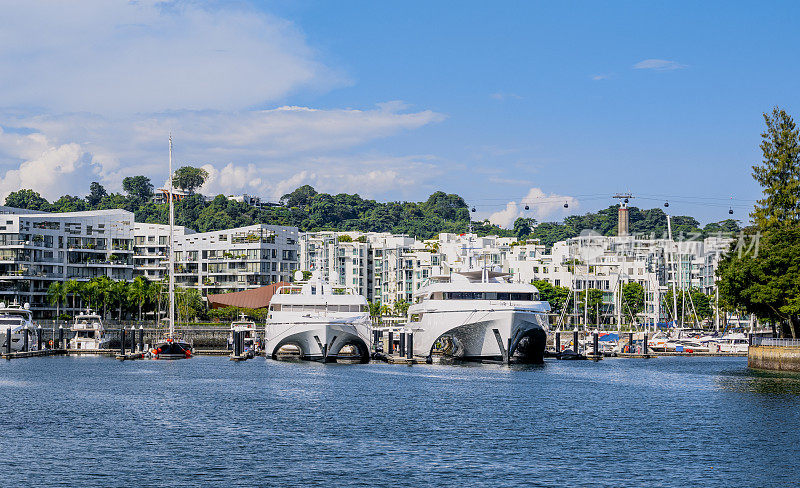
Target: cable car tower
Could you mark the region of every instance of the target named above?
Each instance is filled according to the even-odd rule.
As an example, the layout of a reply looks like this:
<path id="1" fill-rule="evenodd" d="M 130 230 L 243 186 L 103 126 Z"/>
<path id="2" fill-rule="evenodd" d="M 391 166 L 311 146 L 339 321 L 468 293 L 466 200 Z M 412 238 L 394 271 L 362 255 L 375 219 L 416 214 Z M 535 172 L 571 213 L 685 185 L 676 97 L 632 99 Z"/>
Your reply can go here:
<path id="1" fill-rule="evenodd" d="M 630 199 L 635 198 L 632 194 L 628 192 L 624 193 L 616 193 L 613 198 L 620 200 L 620 206 L 618 210 L 618 237 L 629 236 L 629 222 L 628 203 Z"/>

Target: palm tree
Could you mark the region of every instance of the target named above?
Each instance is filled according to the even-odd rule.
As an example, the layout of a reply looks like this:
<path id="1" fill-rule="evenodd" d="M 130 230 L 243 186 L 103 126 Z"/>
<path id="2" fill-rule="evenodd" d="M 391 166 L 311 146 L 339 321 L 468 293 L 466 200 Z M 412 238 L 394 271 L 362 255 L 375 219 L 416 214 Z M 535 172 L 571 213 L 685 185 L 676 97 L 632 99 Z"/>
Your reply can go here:
<path id="1" fill-rule="evenodd" d="M 67 294 L 67 290 L 66 283 L 57 281 L 50 283 L 47 292 L 47 296 L 48 300 L 51 305 L 55 304 L 57 309 L 56 314 L 56 320 L 60 314 L 60 304 L 64 301 L 66 301 Z"/>
<path id="2" fill-rule="evenodd" d="M 141 276 L 137 276 L 129 286 L 128 288 L 128 292 L 131 302 L 138 304 L 138 318 L 140 323 L 142 319 L 142 308 L 146 301 L 147 301 L 151 298 L 152 294 L 151 288 L 153 288 L 145 277 Z"/>
<path id="3" fill-rule="evenodd" d="M 65 282 L 65 293 L 72 295 L 72 299 L 73 317 L 75 314 L 75 303 L 76 297 L 79 293 L 81 288 L 81 283 L 76 280 L 72 279 Z"/>
<path id="4" fill-rule="evenodd" d="M 123 306 L 128 299 L 128 285 L 126 281 L 122 280 L 110 283 L 108 292 L 110 301 L 118 305 L 119 319 L 120 323 L 122 320 L 122 314 Z"/>

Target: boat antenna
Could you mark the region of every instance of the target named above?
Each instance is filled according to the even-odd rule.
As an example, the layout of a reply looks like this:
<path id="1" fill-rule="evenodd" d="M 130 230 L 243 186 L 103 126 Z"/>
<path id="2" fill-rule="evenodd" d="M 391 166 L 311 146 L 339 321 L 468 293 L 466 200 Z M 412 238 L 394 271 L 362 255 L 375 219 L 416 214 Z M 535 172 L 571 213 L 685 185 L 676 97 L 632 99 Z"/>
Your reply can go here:
<path id="1" fill-rule="evenodd" d="M 169 248 L 168 252 L 169 260 L 169 283 L 168 287 L 169 299 L 169 337 L 174 338 L 174 320 L 175 316 L 174 303 L 174 236 L 174 213 L 173 190 L 172 155 L 173 149 L 171 132 L 169 138 L 169 181 L 168 185 L 169 201 Z"/>

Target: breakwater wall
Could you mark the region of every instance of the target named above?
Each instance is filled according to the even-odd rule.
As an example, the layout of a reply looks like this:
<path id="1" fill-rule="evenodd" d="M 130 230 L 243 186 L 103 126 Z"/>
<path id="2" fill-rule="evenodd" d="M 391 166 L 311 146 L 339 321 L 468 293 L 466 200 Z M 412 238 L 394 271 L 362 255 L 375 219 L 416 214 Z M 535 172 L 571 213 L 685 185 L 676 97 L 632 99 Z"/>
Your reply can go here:
<path id="1" fill-rule="evenodd" d="M 800 372 L 800 340 L 770 339 L 766 339 L 756 342 L 748 348 L 748 367 L 763 370 L 781 371 Z"/>

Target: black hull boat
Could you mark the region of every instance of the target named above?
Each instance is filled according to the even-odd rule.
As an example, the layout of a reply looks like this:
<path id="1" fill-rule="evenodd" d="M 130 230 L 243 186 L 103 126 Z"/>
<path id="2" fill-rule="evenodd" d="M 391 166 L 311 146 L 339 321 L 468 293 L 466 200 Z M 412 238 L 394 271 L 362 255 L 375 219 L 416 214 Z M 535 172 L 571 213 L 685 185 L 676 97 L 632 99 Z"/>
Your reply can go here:
<path id="1" fill-rule="evenodd" d="M 167 360 L 184 359 L 192 357 L 193 353 L 193 349 L 191 343 L 180 339 L 166 339 L 155 344 L 150 352 L 154 360 L 155 359 Z"/>

